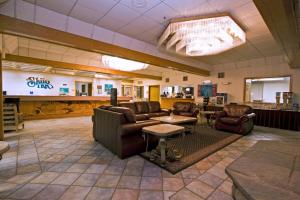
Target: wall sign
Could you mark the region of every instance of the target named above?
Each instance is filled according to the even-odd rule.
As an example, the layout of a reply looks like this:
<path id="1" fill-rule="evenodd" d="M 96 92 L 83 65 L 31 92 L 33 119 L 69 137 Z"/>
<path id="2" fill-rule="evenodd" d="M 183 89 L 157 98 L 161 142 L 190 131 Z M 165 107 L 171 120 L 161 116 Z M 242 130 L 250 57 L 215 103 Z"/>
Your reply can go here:
<path id="1" fill-rule="evenodd" d="M 30 87 L 34 87 L 44 89 L 53 89 L 53 85 L 49 82 L 51 81 L 44 78 L 33 77 L 29 77 L 25 80 L 27 81 L 27 86 Z"/>

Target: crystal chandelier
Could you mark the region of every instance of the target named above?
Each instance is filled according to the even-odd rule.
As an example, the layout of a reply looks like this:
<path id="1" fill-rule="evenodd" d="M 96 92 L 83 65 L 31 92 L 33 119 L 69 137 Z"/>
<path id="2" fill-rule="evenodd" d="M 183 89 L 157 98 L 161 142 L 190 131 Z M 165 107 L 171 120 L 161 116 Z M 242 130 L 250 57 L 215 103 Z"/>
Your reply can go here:
<path id="1" fill-rule="evenodd" d="M 226 15 L 215 17 L 186 19 L 178 19 L 170 23 L 159 39 L 158 44 L 160 47 L 164 47 L 167 51 L 174 52 L 182 55 L 193 56 L 201 56 L 218 54 L 219 53 L 238 46 L 244 44 L 246 41 L 246 37 L 245 33 L 233 20 L 230 16 Z"/>
<path id="2" fill-rule="evenodd" d="M 102 61 L 105 66 L 112 69 L 124 71 L 132 71 L 146 69 L 148 66 L 148 64 L 143 63 L 135 61 L 124 59 L 122 58 L 105 55 L 102 56 Z"/>

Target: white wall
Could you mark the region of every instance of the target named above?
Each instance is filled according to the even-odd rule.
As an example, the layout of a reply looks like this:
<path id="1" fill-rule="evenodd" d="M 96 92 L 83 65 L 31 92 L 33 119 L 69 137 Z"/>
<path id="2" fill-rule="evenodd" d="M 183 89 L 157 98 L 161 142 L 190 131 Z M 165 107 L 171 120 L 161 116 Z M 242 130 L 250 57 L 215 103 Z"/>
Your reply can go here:
<path id="1" fill-rule="evenodd" d="M 300 69 L 291 69 L 281 56 L 273 57 L 249 60 L 244 62 L 235 63 L 231 63 L 222 65 L 214 66 L 211 71 L 211 75 L 208 77 L 204 77 L 200 76 L 177 71 L 171 71 L 167 73 L 163 73 L 163 79 L 161 87 L 172 86 L 176 85 L 185 86 L 193 86 L 195 90 L 196 101 L 201 101 L 201 98 L 197 98 L 197 87 L 205 80 L 211 80 L 213 84 L 217 84 L 217 92 L 222 93 L 228 93 L 228 102 L 234 102 L 241 103 L 243 102 L 244 88 L 244 84 L 245 78 L 263 77 L 284 76 L 291 75 L 291 91 L 295 93 L 295 102 L 300 103 L 300 86 L 299 82 L 300 78 Z M 225 78 L 221 79 L 217 78 L 218 72 L 225 72 Z M 188 81 L 182 81 L 183 76 L 188 76 Z M 169 78 L 171 82 L 167 83 L 165 82 L 165 78 Z"/>
<path id="2" fill-rule="evenodd" d="M 104 79 L 88 78 L 76 76 L 67 76 L 55 74 L 40 73 L 28 72 L 24 72 L 8 70 L 3 70 L 3 91 L 7 91 L 7 95 L 30 95 L 30 91 L 33 91 L 33 95 L 47 95 L 54 96 L 59 95 L 59 88 L 62 87 L 69 88 L 69 95 L 74 97 L 75 93 L 75 81 L 89 82 L 93 82 L 93 96 L 108 96 L 104 91 L 104 84 L 111 84 L 118 89 L 118 93 L 121 94 L 121 81 L 117 80 L 108 80 Z M 26 79 L 29 77 L 36 77 L 48 79 L 53 86 L 53 89 L 47 89 L 32 87 L 28 87 Z M 103 94 L 97 94 L 97 85 L 102 85 Z"/>

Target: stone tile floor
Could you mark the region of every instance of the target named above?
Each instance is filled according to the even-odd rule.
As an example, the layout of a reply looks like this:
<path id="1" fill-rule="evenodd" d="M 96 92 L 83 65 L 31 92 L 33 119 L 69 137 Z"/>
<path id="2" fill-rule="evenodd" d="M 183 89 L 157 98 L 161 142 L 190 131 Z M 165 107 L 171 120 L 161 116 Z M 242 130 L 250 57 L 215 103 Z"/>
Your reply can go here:
<path id="1" fill-rule="evenodd" d="M 6 139 L 11 147 L 10 151 L 4 155 L 0 163 L 0 199 L 29 199 L 42 200 L 69 199 L 76 200 L 85 199 L 89 200 L 96 199 L 118 199 L 125 200 L 129 199 L 154 200 L 166 199 L 183 200 L 199 200 L 203 199 L 214 200 L 232 200 L 231 191 L 232 183 L 224 171 L 225 167 L 231 163 L 245 151 L 259 140 L 300 140 L 300 132 L 289 131 L 259 127 L 255 127 L 253 133 L 235 142 L 177 174 L 173 175 L 138 156 L 134 156 L 124 160 L 119 159 L 101 145 L 93 141 L 92 133 L 92 124 L 90 116 L 74 118 L 28 121 L 25 125 L 25 129 L 17 132 L 6 133 Z"/>

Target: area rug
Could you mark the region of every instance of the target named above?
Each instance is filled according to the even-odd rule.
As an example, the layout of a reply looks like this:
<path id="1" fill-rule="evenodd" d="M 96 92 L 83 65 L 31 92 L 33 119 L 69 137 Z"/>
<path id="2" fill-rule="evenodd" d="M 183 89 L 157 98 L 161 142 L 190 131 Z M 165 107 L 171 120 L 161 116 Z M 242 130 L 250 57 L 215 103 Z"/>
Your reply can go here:
<path id="1" fill-rule="evenodd" d="M 225 132 L 216 130 L 208 127 L 197 126 L 195 132 L 191 134 L 188 134 L 184 137 L 179 136 L 171 138 L 167 141 L 167 147 L 173 149 L 177 149 L 182 156 L 179 160 L 171 162 L 167 161 L 166 162 L 165 166 L 161 166 L 159 159 L 153 160 L 155 161 L 150 161 L 149 157 L 150 153 L 145 153 L 139 154 L 144 158 L 169 171 L 170 173 L 175 174 L 184 169 L 194 164 L 215 152 L 237 140 L 243 136 L 239 135 Z"/>

